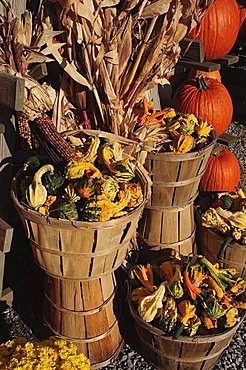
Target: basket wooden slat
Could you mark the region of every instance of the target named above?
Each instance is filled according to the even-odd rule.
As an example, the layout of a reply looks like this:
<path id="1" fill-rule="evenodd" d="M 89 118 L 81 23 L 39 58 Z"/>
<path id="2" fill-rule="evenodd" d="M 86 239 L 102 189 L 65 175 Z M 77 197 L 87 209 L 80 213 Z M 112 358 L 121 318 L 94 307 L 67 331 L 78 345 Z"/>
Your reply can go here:
<path id="1" fill-rule="evenodd" d="M 171 336 L 168 336 L 159 329 L 150 324 L 143 321 L 136 312 L 131 302 L 129 302 L 130 311 L 134 319 L 138 336 L 142 350 L 142 354 L 148 362 L 152 364 L 156 370 L 164 370 L 168 369 L 177 370 L 181 369 L 192 370 L 207 370 L 212 369 L 223 352 L 230 343 L 234 335 L 241 324 L 245 315 L 243 315 L 238 323 L 232 328 L 227 330 L 221 334 L 209 335 L 190 337 L 180 336 L 177 340 L 173 340 Z"/>
<path id="2" fill-rule="evenodd" d="M 56 336 L 69 340 L 75 343 L 82 352 L 90 359 L 93 369 L 99 368 L 108 364 L 112 361 L 121 349 L 123 342 L 119 328 L 117 314 L 118 314 L 115 294 L 116 284 L 114 274 L 109 274 L 99 278 L 88 280 L 62 280 L 45 275 L 45 281 L 44 318 L 46 324 Z"/>
<path id="3" fill-rule="evenodd" d="M 199 151 L 182 154 L 177 154 L 159 153 L 155 154 L 149 153 L 145 163 L 145 167 L 150 174 L 153 183 L 152 188 L 152 195 L 150 200 L 147 205 L 148 206 L 166 207 L 171 206 L 180 206 L 187 203 L 196 196 L 201 177 L 205 171 L 207 162 L 213 148 L 215 141 L 214 139 L 208 146 Z"/>

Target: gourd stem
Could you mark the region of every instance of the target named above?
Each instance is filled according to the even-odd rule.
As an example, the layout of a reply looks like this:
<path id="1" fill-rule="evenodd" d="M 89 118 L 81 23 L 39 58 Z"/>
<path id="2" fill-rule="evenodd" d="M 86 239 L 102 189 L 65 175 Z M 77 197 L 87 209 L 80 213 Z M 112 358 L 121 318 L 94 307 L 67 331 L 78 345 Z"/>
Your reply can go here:
<path id="1" fill-rule="evenodd" d="M 222 244 L 218 254 L 217 259 L 218 261 L 224 258 L 225 257 L 225 253 L 228 246 L 233 240 L 233 237 L 232 236 L 228 236 L 224 241 Z"/>
<path id="2" fill-rule="evenodd" d="M 198 85 L 199 90 L 204 90 L 210 87 L 209 86 L 209 85 L 204 76 L 202 74 L 198 76 L 197 75 L 196 81 Z"/>

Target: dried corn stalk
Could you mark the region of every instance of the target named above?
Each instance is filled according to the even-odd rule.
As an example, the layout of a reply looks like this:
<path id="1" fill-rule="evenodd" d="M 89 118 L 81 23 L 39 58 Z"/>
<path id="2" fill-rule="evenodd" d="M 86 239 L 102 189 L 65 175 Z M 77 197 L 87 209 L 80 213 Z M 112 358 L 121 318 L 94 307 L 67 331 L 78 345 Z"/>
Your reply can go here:
<path id="1" fill-rule="evenodd" d="M 72 97 L 82 114 L 82 118 L 86 124 L 91 123 L 96 127 L 102 128 L 127 137 L 134 126 L 132 122 L 132 109 L 137 100 L 149 89 L 155 85 L 177 62 L 180 55 L 179 43 L 191 29 L 198 24 L 213 0 L 158 0 L 154 1 L 142 0 L 73 0 L 42 0 L 40 7 L 40 17 L 43 23 L 66 31 L 63 35 L 63 39 L 66 44 L 66 51 L 62 56 L 58 49 L 52 51 L 53 56 L 75 83 Z"/>

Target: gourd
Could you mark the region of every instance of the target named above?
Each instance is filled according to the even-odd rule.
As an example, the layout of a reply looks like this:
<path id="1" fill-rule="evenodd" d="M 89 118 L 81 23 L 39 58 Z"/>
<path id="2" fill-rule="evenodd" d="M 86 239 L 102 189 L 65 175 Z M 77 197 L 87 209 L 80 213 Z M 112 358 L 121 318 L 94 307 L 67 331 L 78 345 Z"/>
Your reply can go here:
<path id="1" fill-rule="evenodd" d="M 188 76 L 188 79 L 196 79 L 198 76 L 203 75 L 205 77 L 214 79 L 219 81 L 220 83 L 221 81 L 221 75 L 219 71 L 220 70 L 217 70 L 209 72 L 196 69 L 191 69 Z"/>
<path id="2" fill-rule="evenodd" d="M 64 183 L 65 179 L 61 174 L 60 172 L 53 172 L 55 173 L 47 172 L 49 173 L 45 173 L 43 177 L 43 185 L 45 186 L 48 193 L 48 194 L 53 195 L 58 195 Z"/>
<path id="3" fill-rule="evenodd" d="M 120 195 L 120 200 L 117 202 L 111 202 L 105 195 L 101 195 L 95 196 L 90 199 L 85 206 L 83 210 L 83 219 L 87 221 L 106 221 L 113 217 L 117 217 L 123 215 L 122 211 L 127 205 L 129 201 L 131 194 L 127 191 L 123 191 Z"/>
<path id="4" fill-rule="evenodd" d="M 167 298 L 165 306 L 162 312 L 161 317 L 159 323 L 160 328 L 165 332 L 170 333 L 174 328 L 177 322 L 178 316 L 177 307 L 175 299 L 172 297 L 168 297 L 170 298 Z"/>
<path id="5" fill-rule="evenodd" d="M 83 160 L 80 160 L 76 161 L 70 161 L 68 162 L 64 171 L 65 173 L 65 177 L 70 180 L 77 179 L 83 177 L 85 173 L 89 172 L 90 174 L 90 178 L 101 178 L 102 176 L 101 172 L 91 163 Z"/>
<path id="6" fill-rule="evenodd" d="M 58 217 L 62 219 L 67 219 L 71 221 L 77 221 L 79 218 L 78 209 L 77 211 L 76 202 L 81 198 L 76 194 L 75 189 L 75 185 L 71 183 L 65 188 L 65 193 L 62 197 L 62 201 L 60 203 L 57 208 Z"/>
<path id="7" fill-rule="evenodd" d="M 213 126 L 217 134 L 220 135 L 227 129 L 232 119 L 233 109 L 232 101 L 229 92 L 223 84 L 216 80 L 207 78 L 201 75 L 195 80 L 188 80 L 183 83 L 177 91 L 172 101 L 172 106 L 178 111 L 182 113 L 191 113 L 209 123 Z"/>
<path id="8" fill-rule="evenodd" d="M 220 207 L 224 209 L 229 210 L 231 208 L 232 204 L 232 198 L 228 195 L 222 195 L 219 199 L 222 203 Z"/>
<path id="9" fill-rule="evenodd" d="M 240 23 L 240 14 L 238 5 L 235 0 L 215 0 L 215 1 L 208 10 L 200 23 L 199 32 L 197 28 L 193 29 L 188 35 L 189 38 L 195 38 L 203 41 L 205 60 L 212 60 L 224 57 L 232 48 L 236 40 L 239 31 Z"/>
<path id="10" fill-rule="evenodd" d="M 100 193 L 106 195 L 110 200 L 114 201 L 115 198 L 117 193 L 119 190 L 119 185 L 118 183 L 112 176 L 104 175 L 99 181 L 97 185 L 98 185 Z"/>
<path id="11" fill-rule="evenodd" d="M 94 196 L 95 192 L 95 183 L 90 179 L 87 178 L 81 181 L 80 181 L 77 187 L 77 191 L 79 195 L 83 198 L 88 199 L 93 196 Z"/>
<path id="12" fill-rule="evenodd" d="M 126 185 L 127 190 L 130 192 L 131 196 L 130 200 L 127 206 L 129 208 L 135 208 L 143 202 L 143 195 L 141 187 L 139 184 L 131 183 Z"/>
<path id="13" fill-rule="evenodd" d="M 163 306 L 163 301 L 166 289 L 165 287 L 165 283 L 162 283 L 155 292 L 145 297 L 141 300 L 139 301 L 138 310 L 140 316 L 144 321 L 149 322 L 150 322 L 158 315 L 159 311 Z"/>
<path id="14" fill-rule="evenodd" d="M 206 171 L 202 177 L 199 188 L 201 192 L 212 191 L 216 192 L 219 191 L 224 191 L 233 192 L 237 187 L 239 183 L 240 179 L 240 166 L 238 160 L 234 154 L 228 149 L 224 147 L 220 147 L 216 153 L 210 155 L 209 159 L 208 159 Z"/>
<path id="15" fill-rule="evenodd" d="M 135 175 L 135 164 L 128 158 L 121 159 L 117 160 L 115 160 L 115 152 L 113 148 L 108 144 L 105 144 L 101 149 L 100 156 L 102 161 L 109 171 L 111 175 L 112 176 L 119 182 L 127 182 L 133 179 Z"/>
<path id="16" fill-rule="evenodd" d="M 32 183 L 29 185 L 26 191 L 26 198 L 28 205 L 36 210 L 45 203 L 45 202 L 47 198 L 47 192 L 46 188 L 42 183 L 42 177 L 46 172 L 51 171 L 49 172 L 54 172 L 54 168 L 52 165 L 48 164 L 43 166 L 34 174 L 34 175 Z"/>

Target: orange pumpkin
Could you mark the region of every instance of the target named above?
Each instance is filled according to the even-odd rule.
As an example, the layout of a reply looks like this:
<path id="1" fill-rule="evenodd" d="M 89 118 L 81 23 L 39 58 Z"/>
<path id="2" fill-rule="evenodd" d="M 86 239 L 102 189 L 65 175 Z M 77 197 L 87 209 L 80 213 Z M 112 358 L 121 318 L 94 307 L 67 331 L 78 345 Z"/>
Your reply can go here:
<path id="1" fill-rule="evenodd" d="M 240 166 L 237 157 L 228 149 L 224 147 L 219 147 L 217 152 L 210 155 L 207 165 L 206 171 L 202 177 L 199 188 L 200 192 L 213 191 L 224 191 L 233 192 L 238 187 L 240 179 Z"/>
<path id="2" fill-rule="evenodd" d="M 232 119 L 233 109 L 232 100 L 228 91 L 222 83 L 214 79 L 207 78 L 202 75 L 195 80 L 187 80 L 178 89 L 172 100 L 172 107 L 177 111 L 183 113 L 191 113 L 209 123 L 214 127 L 217 134 L 220 135 L 227 129 Z"/>
<path id="3" fill-rule="evenodd" d="M 219 71 L 220 70 L 217 70 L 209 72 L 204 71 L 196 69 L 191 69 L 188 78 L 191 79 L 195 79 L 199 76 L 202 75 L 208 78 L 212 78 L 218 80 L 220 83 L 221 81 L 221 75 Z"/>
<path id="4" fill-rule="evenodd" d="M 200 24 L 199 30 L 196 28 L 189 33 L 188 37 L 203 40 L 205 60 L 214 60 L 225 56 L 231 49 L 236 41 L 240 25 L 240 12 L 236 0 L 216 0 L 208 9 Z"/>

